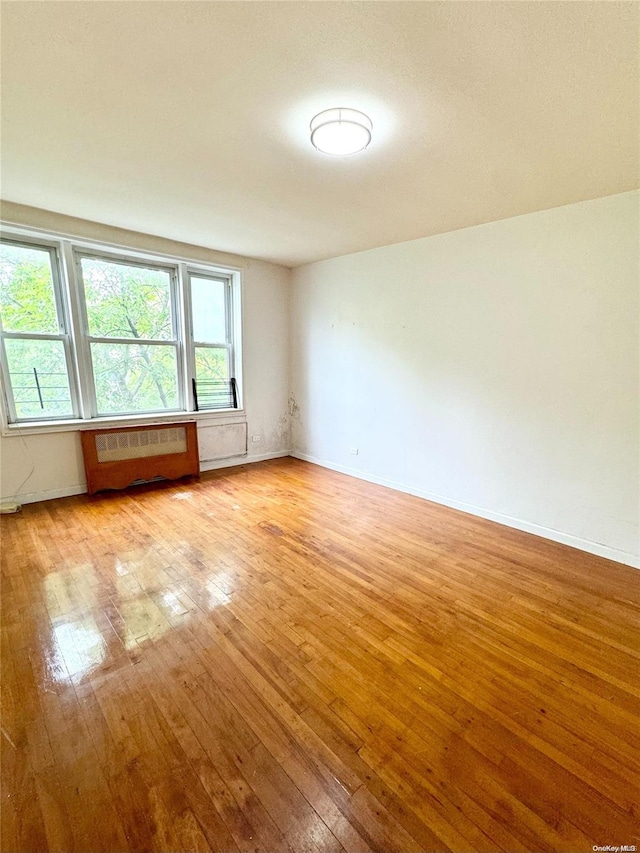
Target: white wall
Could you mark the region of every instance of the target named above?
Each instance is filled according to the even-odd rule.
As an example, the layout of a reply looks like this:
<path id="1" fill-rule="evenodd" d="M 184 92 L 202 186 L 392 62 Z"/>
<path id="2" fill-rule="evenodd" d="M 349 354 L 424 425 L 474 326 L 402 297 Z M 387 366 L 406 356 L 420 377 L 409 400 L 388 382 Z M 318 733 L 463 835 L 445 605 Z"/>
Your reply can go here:
<path id="1" fill-rule="evenodd" d="M 243 304 L 244 399 L 249 437 L 249 456 L 235 460 L 234 464 L 275 455 L 286 455 L 289 449 L 289 430 L 287 409 L 289 362 L 288 320 L 289 310 L 290 271 L 284 267 L 126 231 L 4 202 L 1 213 L 5 220 L 75 236 L 105 241 L 141 250 L 155 251 L 212 263 L 227 264 L 242 268 Z M 86 486 L 78 431 L 30 435 L 25 430 L 22 436 L 0 437 L 0 497 L 25 501 L 85 492 Z M 251 435 L 260 435 L 260 442 L 251 442 Z"/>
<path id="2" fill-rule="evenodd" d="M 294 270 L 292 300 L 292 390 L 298 408 L 292 420 L 292 442 L 296 455 L 394 486 L 626 562 L 637 562 L 639 485 L 638 286 L 638 193 L 626 193 L 313 264 Z"/>

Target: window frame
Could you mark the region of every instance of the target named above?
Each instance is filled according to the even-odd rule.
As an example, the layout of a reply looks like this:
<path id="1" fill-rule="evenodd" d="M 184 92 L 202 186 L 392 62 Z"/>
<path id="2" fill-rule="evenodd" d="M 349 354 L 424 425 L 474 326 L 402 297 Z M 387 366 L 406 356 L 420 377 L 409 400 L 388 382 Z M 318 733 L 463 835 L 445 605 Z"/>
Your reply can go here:
<path id="1" fill-rule="evenodd" d="M 75 366 L 72 326 L 67 299 L 65 298 L 64 285 L 59 247 L 56 242 L 37 238 L 28 239 L 3 235 L 1 242 L 29 249 L 34 248 L 47 251 L 50 265 L 58 333 L 19 332 L 5 331 L 0 314 L 0 372 L 2 376 L 2 401 L 6 409 L 6 423 L 19 425 L 51 423 L 68 420 L 70 415 L 53 416 L 49 415 L 39 418 L 19 419 L 17 413 L 14 392 L 10 377 L 9 365 L 5 344 L 5 340 L 56 340 L 62 342 L 67 374 L 73 419 L 79 418 L 80 411 L 77 376 Z"/>
<path id="2" fill-rule="evenodd" d="M 91 418 L 116 418 L 129 415 L 167 414 L 186 411 L 184 363 L 181 352 L 185 342 L 181 340 L 180 331 L 178 288 L 178 270 L 176 264 L 165 264 L 149 261 L 144 261 L 113 253 L 108 255 L 96 250 L 74 248 L 73 252 L 75 273 L 79 298 L 79 308 L 83 340 L 85 344 L 83 356 L 86 361 L 87 377 L 89 381 L 87 389 L 87 403 Z M 117 265 L 157 270 L 168 273 L 171 309 L 171 329 L 173 337 L 169 339 L 141 339 L 110 336 L 105 337 L 92 335 L 90 330 L 86 298 L 86 291 L 81 261 L 86 258 L 98 260 Z M 173 346 L 176 357 L 176 374 L 178 407 L 159 410 L 142 410 L 135 413 L 99 412 L 98 408 L 92 348 L 92 343 L 163 346 Z"/>
<path id="3" fill-rule="evenodd" d="M 2 390 L 0 405 L 2 434 L 9 435 L 24 431 L 36 433 L 89 429 L 97 425 L 133 425 L 185 420 L 231 420 L 245 415 L 242 391 L 242 268 L 87 239 L 77 239 L 69 235 L 43 233 L 36 229 L 2 223 L 0 237 L 3 242 L 37 248 L 46 248 L 56 263 L 52 265 L 58 322 L 63 318 L 66 325 L 65 355 L 74 415 L 70 417 L 17 419 L 4 344 L 4 337 L 52 337 L 28 333 L 6 333 L 0 328 L 0 367 Z M 169 340 L 102 338 L 90 335 L 81 266 L 83 257 L 88 257 L 171 272 L 170 284 L 173 338 Z M 98 414 L 91 351 L 91 342 L 161 344 L 175 347 L 179 408 L 130 413 Z M 235 377 L 238 394 L 238 408 L 195 410 L 191 381 L 195 374 L 195 347 L 191 309 L 190 275 L 226 281 L 226 317 L 231 377 Z"/>
<path id="4" fill-rule="evenodd" d="M 233 319 L 234 314 L 233 307 L 233 288 L 230 276 L 208 274 L 187 265 L 185 279 L 186 300 L 188 304 L 189 327 L 188 332 L 187 362 L 189 369 L 189 375 L 197 380 L 196 365 L 196 349 L 226 349 L 229 378 L 235 377 L 235 361 Z M 194 334 L 191 277 L 221 282 L 225 285 L 225 342 L 209 342 L 197 341 Z M 207 409 L 203 411 L 216 411 Z"/>

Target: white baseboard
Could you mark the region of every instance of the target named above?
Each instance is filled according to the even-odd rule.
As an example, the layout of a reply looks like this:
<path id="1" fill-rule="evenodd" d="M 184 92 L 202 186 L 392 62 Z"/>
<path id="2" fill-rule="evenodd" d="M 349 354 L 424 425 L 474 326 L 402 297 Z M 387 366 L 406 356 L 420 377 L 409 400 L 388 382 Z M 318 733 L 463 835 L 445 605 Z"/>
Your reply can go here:
<path id="1" fill-rule="evenodd" d="M 292 451 L 291 456 L 350 476 L 406 493 L 504 525 L 525 532 L 636 568 L 640 568 L 640 556 L 619 550 L 603 544 L 580 538 L 576 536 L 512 517 L 480 507 L 390 480 L 372 475 L 344 466 L 335 464 L 308 454 Z"/>
<path id="2" fill-rule="evenodd" d="M 84 494 L 87 490 L 84 484 L 57 489 L 47 490 L 16 495 L 3 496 L 0 500 L 4 503 L 9 502 L 15 502 L 19 504 L 25 504 Z M 219 460 L 215 460 L 201 463 L 200 470 L 204 472 L 220 468 L 235 466 L 289 456 L 290 452 L 285 450 L 257 455 L 247 455 Z"/>
<path id="3" fill-rule="evenodd" d="M 25 504 L 84 494 L 87 490 L 84 484 L 57 489 L 46 490 L 39 492 L 34 492 L 11 496 L 3 497 L 1 502 L 15 502 L 19 504 Z"/>
<path id="4" fill-rule="evenodd" d="M 291 455 L 289 450 L 283 450 L 257 455 L 244 455 L 217 460 L 212 460 L 205 462 L 201 462 L 200 467 L 201 472 L 206 472 L 212 470 L 263 461 L 271 459 L 286 457 Z"/>

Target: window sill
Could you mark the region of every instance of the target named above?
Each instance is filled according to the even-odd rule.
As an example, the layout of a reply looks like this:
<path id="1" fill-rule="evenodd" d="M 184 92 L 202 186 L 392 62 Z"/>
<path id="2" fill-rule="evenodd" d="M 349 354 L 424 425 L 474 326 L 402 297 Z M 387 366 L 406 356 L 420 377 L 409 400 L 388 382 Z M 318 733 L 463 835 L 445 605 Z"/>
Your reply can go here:
<path id="1" fill-rule="evenodd" d="M 244 421 L 246 417 L 245 409 L 221 409 L 213 411 L 183 412 L 141 416 L 135 415 L 112 417 L 104 417 L 87 420 L 79 420 L 51 421 L 26 424 L 5 424 L 2 428 L 2 436 L 32 435 L 62 432 L 81 431 L 91 429 L 125 427 L 193 421 L 200 423 L 213 422 L 227 422 L 235 419 Z"/>

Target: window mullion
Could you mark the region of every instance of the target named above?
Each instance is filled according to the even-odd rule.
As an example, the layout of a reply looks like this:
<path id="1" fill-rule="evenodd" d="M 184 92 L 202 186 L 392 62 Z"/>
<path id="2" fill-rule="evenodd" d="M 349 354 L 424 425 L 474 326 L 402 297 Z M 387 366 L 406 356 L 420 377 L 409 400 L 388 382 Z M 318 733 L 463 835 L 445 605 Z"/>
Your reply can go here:
<path id="1" fill-rule="evenodd" d="M 195 346 L 193 338 L 193 325 L 190 275 L 186 264 L 180 264 L 180 273 L 183 311 L 182 324 L 182 330 L 184 346 L 184 361 L 185 371 L 184 375 L 185 407 L 189 412 L 195 410 L 195 403 L 192 386 L 196 374 L 195 359 Z"/>
<path id="2" fill-rule="evenodd" d="M 211 342 L 193 341 L 194 347 L 201 348 L 231 349 L 232 345 L 226 342 Z"/>
<path id="3" fill-rule="evenodd" d="M 131 337 L 131 338 L 121 337 L 123 338 L 108 336 L 104 337 L 87 335 L 87 339 L 89 343 L 123 344 L 127 345 L 152 346 L 179 346 L 179 339 L 147 339 Z"/>
<path id="4" fill-rule="evenodd" d="M 0 364 L 2 375 L 7 377 L 7 381 L 2 383 L 3 387 L 9 422 L 17 422 L 17 415 L 12 385 L 9 379 L 10 375 L 4 342 L 4 334 L 0 338 Z"/>
<path id="5" fill-rule="evenodd" d="M 75 344 L 74 351 L 74 358 L 79 389 L 80 417 L 86 420 L 96 416 L 96 410 L 92 362 L 89 344 L 86 333 L 87 326 L 86 313 L 84 306 L 84 293 L 81 276 L 71 244 L 65 240 L 62 245 L 64 265 L 66 273 L 67 293 L 70 311 L 71 328 L 72 338 Z"/>
<path id="6" fill-rule="evenodd" d="M 185 393 L 185 380 L 183 350 L 182 319 L 183 313 L 180 284 L 179 265 L 177 265 L 171 270 L 170 287 L 170 295 L 172 310 L 172 329 L 176 351 L 176 360 L 178 404 L 180 410 L 186 410 L 187 406 L 188 397 Z"/>
<path id="7" fill-rule="evenodd" d="M 53 287 L 60 338 L 62 340 L 72 409 L 74 417 L 78 417 L 81 411 L 81 406 L 77 368 L 77 362 L 74 356 L 74 344 L 71 327 L 70 296 L 64 273 L 62 250 L 62 244 L 49 248 Z"/>
<path id="8" fill-rule="evenodd" d="M 32 332 L 3 332 L 2 335 L 4 339 L 31 340 L 46 340 L 65 341 L 68 336 L 63 333 L 55 334 Z"/>

